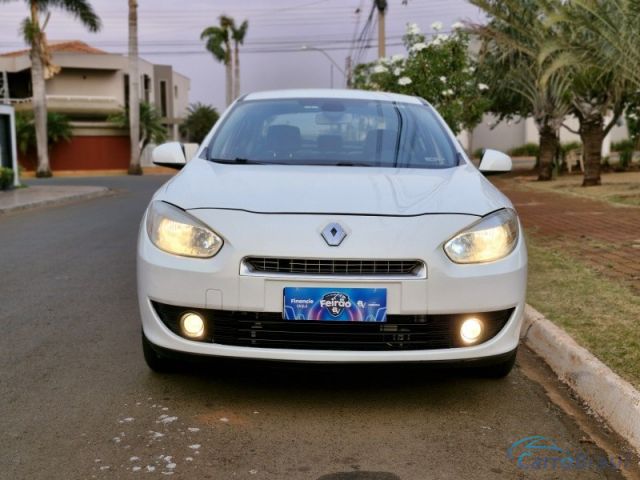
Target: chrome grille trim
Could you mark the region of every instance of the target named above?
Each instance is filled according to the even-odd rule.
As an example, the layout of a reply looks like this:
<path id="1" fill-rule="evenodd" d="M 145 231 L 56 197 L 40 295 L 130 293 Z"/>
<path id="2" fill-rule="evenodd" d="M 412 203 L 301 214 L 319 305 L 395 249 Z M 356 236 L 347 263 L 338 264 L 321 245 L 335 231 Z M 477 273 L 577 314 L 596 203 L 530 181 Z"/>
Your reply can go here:
<path id="1" fill-rule="evenodd" d="M 371 259 L 327 259 L 287 258 L 265 257 L 252 256 L 243 258 L 239 274 L 243 275 L 262 276 L 311 277 L 347 278 L 352 277 L 360 279 L 392 279 L 396 278 L 405 279 L 426 278 L 426 264 L 422 260 L 400 259 L 387 260 Z"/>

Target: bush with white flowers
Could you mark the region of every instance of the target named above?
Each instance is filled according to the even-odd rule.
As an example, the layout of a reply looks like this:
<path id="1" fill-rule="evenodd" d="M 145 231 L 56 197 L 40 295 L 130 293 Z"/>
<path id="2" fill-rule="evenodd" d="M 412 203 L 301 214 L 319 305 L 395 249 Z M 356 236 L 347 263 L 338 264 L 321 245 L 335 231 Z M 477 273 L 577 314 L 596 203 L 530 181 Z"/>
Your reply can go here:
<path id="1" fill-rule="evenodd" d="M 401 93 L 422 97 L 431 103 L 441 114 L 455 133 L 467 128 L 472 128 L 479 123 L 489 104 L 490 87 L 479 80 L 476 70 L 478 66 L 469 49 L 469 37 L 462 24 L 458 22 L 451 26 L 451 33 L 444 33 L 442 22 L 434 22 L 431 26 L 433 34 L 429 35 L 423 34 L 416 23 L 407 24 L 406 34 L 403 38 L 407 55 L 396 55 L 369 63 L 357 65 L 354 71 L 353 86 L 360 89 L 379 90 Z"/>

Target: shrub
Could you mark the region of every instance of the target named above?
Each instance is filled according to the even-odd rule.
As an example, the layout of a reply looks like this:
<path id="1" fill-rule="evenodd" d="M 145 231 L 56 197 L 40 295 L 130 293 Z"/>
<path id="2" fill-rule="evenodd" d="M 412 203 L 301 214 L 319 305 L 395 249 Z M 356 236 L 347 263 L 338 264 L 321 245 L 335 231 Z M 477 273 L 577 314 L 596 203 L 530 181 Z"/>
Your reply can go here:
<path id="1" fill-rule="evenodd" d="M 612 142 L 611 145 L 611 151 L 617 152 L 621 152 L 629 150 L 631 151 L 635 150 L 635 141 L 629 138 L 627 139 L 616 142 Z"/>
<path id="2" fill-rule="evenodd" d="M 13 170 L 9 168 L 0 167 L 0 190 L 7 190 L 11 188 L 13 184 Z"/>
<path id="3" fill-rule="evenodd" d="M 509 153 L 512 157 L 517 157 L 526 156 L 537 157 L 539 153 L 539 146 L 534 143 L 529 143 L 516 147 L 510 150 Z"/>
<path id="4" fill-rule="evenodd" d="M 478 148 L 474 150 L 472 156 L 475 159 L 482 159 L 485 149 L 483 148 Z"/>
<path id="5" fill-rule="evenodd" d="M 625 149 L 619 152 L 619 159 L 618 170 L 627 170 L 629 166 L 631 163 L 633 156 L 633 149 Z"/>

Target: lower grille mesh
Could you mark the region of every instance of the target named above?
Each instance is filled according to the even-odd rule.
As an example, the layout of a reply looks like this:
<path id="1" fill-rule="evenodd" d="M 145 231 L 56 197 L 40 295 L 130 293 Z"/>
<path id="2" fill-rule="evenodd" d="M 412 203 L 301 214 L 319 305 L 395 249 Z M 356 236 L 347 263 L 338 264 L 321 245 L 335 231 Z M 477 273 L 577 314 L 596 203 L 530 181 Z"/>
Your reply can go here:
<path id="1" fill-rule="evenodd" d="M 332 350 L 350 350 L 369 351 L 433 349 L 462 347 L 458 332 L 463 320 L 472 315 L 483 321 L 485 327 L 480 343 L 494 337 L 505 325 L 511 316 L 514 309 L 472 314 L 424 315 L 388 315 L 386 323 L 350 322 L 297 321 L 283 320 L 281 313 L 236 312 L 230 311 L 185 308 L 155 303 L 154 307 L 165 324 L 176 334 L 181 335 L 178 325 L 180 315 L 187 311 L 196 311 L 204 316 L 207 324 L 205 341 L 228 345 L 251 347 Z"/>

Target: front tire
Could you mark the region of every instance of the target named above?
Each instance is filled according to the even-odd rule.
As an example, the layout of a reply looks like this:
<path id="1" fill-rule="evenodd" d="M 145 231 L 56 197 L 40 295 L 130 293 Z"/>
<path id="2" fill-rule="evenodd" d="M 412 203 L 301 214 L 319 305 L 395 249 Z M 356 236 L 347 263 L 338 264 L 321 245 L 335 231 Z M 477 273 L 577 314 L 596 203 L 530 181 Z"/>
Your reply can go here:
<path id="1" fill-rule="evenodd" d="M 169 359 L 160 355 L 154 348 L 152 343 L 147 338 L 142 331 L 142 345 L 144 358 L 147 365 L 152 371 L 159 373 L 170 373 L 175 371 L 175 363 Z"/>
<path id="2" fill-rule="evenodd" d="M 493 364 L 477 368 L 476 373 L 483 377 L 488 378 L 498 379 L 506 377 L 511 371 L 515 364 L 517 351 L 516 347 L 507 357 L 500 359 L 500 361 Z"/>

